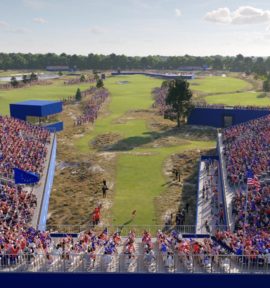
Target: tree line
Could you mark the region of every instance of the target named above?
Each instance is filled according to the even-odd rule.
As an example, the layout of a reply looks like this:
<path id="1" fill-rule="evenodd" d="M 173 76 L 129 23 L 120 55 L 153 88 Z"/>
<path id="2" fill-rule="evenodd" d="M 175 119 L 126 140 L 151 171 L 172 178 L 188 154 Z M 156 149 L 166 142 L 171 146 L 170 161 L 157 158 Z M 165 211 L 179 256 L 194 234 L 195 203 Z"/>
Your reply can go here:
<path id="1" fill-rule="evenodd" d="M 38 54 L 8 53 L 0 53 L 0 70 L 15 69 L 43 69 L 47 66 L 52 66 L 65 65 L 73 68 L 74 67 L 78 69 L 133 69 L 176 69 L 182 66 L 201 66 L 206 65 L 212 69 L 238 72 L 255 73 L 261 75 L 266 75 L 270 70 L 270 57 L 245 57 L 239 53 L 237 56 L 222 56 L 218 55 L 201 57 L 188 55 L 180 56 L 149 56 L 143 57 L 135 56 L 133 57 L 129 56 L 112 54 L 108 55 L 96 54 L 91 53 L 86 56 L 78 55 L 70 55 L 63 53 L 59 55 L 54 53 Z"/>

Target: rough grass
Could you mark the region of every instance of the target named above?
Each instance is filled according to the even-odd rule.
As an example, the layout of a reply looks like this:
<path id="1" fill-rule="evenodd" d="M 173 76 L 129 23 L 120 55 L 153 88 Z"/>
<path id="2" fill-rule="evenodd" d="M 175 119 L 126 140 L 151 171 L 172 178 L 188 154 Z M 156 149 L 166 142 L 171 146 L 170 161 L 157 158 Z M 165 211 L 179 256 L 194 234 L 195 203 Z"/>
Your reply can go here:
<path id="1" fill-rule="evenodd" d="M 190 81 L 192 90 L 207 93 L 222 93 L 231 92 L 242 91 L 252 89 L 252 85 L 248 82 L 241 79 L 230 77 L 211 76 L 206 78 L 201 79 L 197 79 Z"/>
<path id="2" fill-rule="evenodd" d="M 261 97 L 262 93 L 252 92 L 244 92 L 242 93 L 236 93 L 220 95 L 207 96 L 204 98 L 207 103 L 211 104 L 215 104 L 236 105 L 240 105 L 244 106 L 248 105 L 263 106 L 269 106 L 270 104 L 270 97 L 266 95 L 265 97 Z"/>

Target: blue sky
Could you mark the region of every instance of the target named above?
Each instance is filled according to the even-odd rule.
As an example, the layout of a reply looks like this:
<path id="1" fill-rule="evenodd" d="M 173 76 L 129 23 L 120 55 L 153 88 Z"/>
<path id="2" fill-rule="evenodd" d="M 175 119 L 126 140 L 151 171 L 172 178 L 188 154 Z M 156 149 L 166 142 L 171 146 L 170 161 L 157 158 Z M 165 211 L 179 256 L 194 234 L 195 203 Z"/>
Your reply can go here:
<path id="1" fill-rule="evenodd" d="M 182 55 L 186 54 L 195 55 L 235 55 L 241 53 L 245 55 L 270 56 L 270 0 L 243 1 L 237 0 L 117 0 L 0 0 L 0 52 L 34 52 L 45 53 L 49 52 L 87 55 L 89 53 L 139 55 L 139 56 L 152 54 L 167 55 Z"/>

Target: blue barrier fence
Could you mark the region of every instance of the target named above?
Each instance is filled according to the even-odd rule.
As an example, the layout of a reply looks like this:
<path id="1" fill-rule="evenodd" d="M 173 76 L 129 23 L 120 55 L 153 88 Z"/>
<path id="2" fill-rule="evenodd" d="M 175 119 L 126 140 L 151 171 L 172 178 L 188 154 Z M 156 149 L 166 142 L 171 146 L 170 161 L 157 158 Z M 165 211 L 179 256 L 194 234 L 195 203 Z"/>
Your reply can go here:
<path id="1" fill-rule="evenodd" d="M 52 133 L 57 132 L 59 132 L 63 130 L 63 122 L 57 122 L 55 123 L 50 124 L 43 126 L 47 129 Z"/>
<path id="2" fill-rule="evenodd" d="M 53 140 L 53 141 L 51 154 L 49 166 L 46 179 L 45 186 L 43 194 L 41 209 L 39 218 L 38 229 L 41 230 L 46 230 L 46 224 L 48 209 L 49 205 L 49 201 L 53 183 L 55 169 L 56 155 L 57 144 L 56 133 Z"/>
<path id="3" fill-rule="evenodd" d="M 78 285 L 86 287 L 96 287 L 114 287 L 115 285 L 118 287 L 124 287 L 128 286 L 129 288 L 136 287 L 167 287 L 168 285 L 172 287 L 177 287 L 181 286 L 186 287 L 191 287 L 214 288 L 218 286 L 219 288 L 238 287 L 252 288 L 257 287 L 266 287 L 270 280 L 270 274 L 213 274 L 193 273 L 187 274 L 183 273 L 179 274 L 158 273 L 152 274 L 140 273 L 136 274 L 116 273 L 83 273 L 74 275 L 74 273 L 1 273 L 1 284 L 4 287 L 10 287 L 12 282 L 12 287 L 16 286 L 21 287 L 23 283 L 27 283 L 27 287 L 34 287 L 38 286 L 45 287 L 65 286 L 66 288 L 71 287 L 77 287 Z"/>
<path id="4" fill-rule="evenodd" d="M 111 75 L 114 76 L 119 76 L 124 75 L 122 76 L 129 75 L 141 75 L 153 77 L 167 79 L 174 79 L 179 78 L 189 80 L 195 79 L 195 75 L 194 73 L 186 74 L 163 74 L 159 73 L 141 72 L 134 72 L 130 71 L 124 72 L 124 71 L 119 73 L 117 72 L 112 72 Z"/>
<path id="5" fill-rule="evenodd" d="M 232 117 L 232 125 L 236 125 L 242 123 L 265 116 L 270 114 L 270 110 L 256 109 L 236 109 L 228 107 L 229 108 L 194 108 L 189 115 L 187 123 L 191 125 L 210 126 L 218 128 L 225 128 L 225 117 Z"/>

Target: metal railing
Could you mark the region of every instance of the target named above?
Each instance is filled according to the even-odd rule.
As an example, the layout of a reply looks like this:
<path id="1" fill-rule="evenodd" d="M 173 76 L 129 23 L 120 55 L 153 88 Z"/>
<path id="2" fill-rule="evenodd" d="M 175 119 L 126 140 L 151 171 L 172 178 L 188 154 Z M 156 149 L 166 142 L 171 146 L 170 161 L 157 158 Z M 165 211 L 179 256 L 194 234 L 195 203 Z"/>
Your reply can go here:
<path id="1" fill-rule="evenodd" d="M 246 256 L 226 255 L 191 254 L 187 255 L 185 254 L 173 253 L 169 255 L 159 252 L 153 256 L 149 256 L 145 254 L 132 254 L 116 253 L 112 255 L 104 254 L 98 254 L 93 257 L 87 253 L 75 254 L 77 253 L 55 254 L 51 253 L 46 255 L 42 254 L 24 254 L 16 256 L 12 255 L 0 255 L 0 272 L 50 272 L 96 273 L 102 273 L 106 272 L 117 273 L 209 273 L 223 273 L 234 274 L 243 273 L 266 274 L 270 273 L 270 264 L 266 258 L 259 259 Z"/>
<path id="2" fill-rule="evenodd" d="M 163 232 L 170 232 L 174 230 L 182 234 L 189 234 L 196 235 L 196 225 L 183 225 L 179 226 L 175 225 L 110 225 L 106 226 L 100 225 L 92 226 L 94 225 L 90 224 L 72 225 L 47 225 L 46 230 L 51 233 L 70 234 L 78 233 L 91 230 L 98 232 L 102 232 L 105 228 L 108 234 L 112 234 L 116 232 L 120 232 L 121 236 L 127 236 L 132 230 L 139 238 L 145 230 L 155 235 L 159 230 Z M 222 231 L 227 230 L 227 225 L 218 225 L 216 226 L 212 226 L 211 229 L 210 234 L 214 234 L 218 230 Z M 203 231 L 204 235 L 208 234 L 205 228 Z"/>

